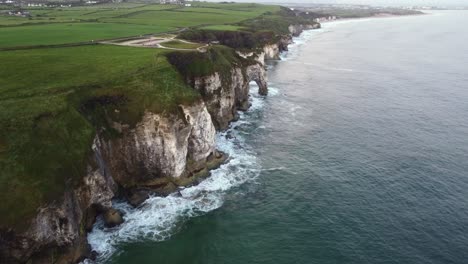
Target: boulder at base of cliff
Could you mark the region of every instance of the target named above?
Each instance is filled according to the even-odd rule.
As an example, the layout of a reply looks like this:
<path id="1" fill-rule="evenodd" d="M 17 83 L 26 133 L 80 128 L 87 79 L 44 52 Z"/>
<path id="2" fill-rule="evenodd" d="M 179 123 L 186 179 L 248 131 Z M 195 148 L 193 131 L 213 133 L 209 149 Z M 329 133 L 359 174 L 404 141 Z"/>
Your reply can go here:
<path id="1" fill-rule="evenodd" d="M 104 221 L 106 227 L 112 227 L 117 226 L 123 223 L 124 221 L 122 217 L 122 214 L 117 210 L 113 208 L 109 208 L 111 209 L 106 210 L 103 215 Z"/>

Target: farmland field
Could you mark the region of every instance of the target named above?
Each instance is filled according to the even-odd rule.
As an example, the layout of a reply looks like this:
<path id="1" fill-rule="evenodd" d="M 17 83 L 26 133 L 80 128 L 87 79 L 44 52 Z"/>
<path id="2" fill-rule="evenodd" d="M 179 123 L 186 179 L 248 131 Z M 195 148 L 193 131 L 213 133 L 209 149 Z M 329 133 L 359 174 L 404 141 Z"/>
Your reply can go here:
<path id="1" fill-rule="evenodd" d="M 68 43 L 75 42 L 82 42 L 95 40 L 137 35 L 152 33 L 157 33 L 169 31 L 175 29 L 166 26 L 150 25 L 120 24 L 112 23 L 53 23 L 55 24 L 37 25 L 32 25 L 17 27 L 10 27 L 0 28 L 0 33 L 2 37 L 0 40 L 0 47 L 26 46 L 39 45 L 47 45 Z"/>
<path id="2" fill-rule="evenodd" d="M 200 3 L 194 2 L 193 7 L 184 7 L 176 5 L 142 4 L 133 3 L 115 4 L 106 4 L 91 6 L 83 6 L 67 8 L 51 8 L 29 9 L 31 17 L 0 16 L 0 48 L 75 43 L 102 40 L 106 39 L 174 31 L 189 27 L 205 26 L 230 27 L 226 24 L 237 23 L 267 13 L 278 11 L 279 7 L 275 6 L 252 4 L 222 4 Z"/>
<path id="3" fill-rule="evenodd" d="M 146 11 L 141 13 L 131 14 L 126 17 L 103 19 L 104 22 L 137 24 L 144 25 L 159 25 L 170 26 L 187 27 L 205 24 L 236 23 L 246 19 L 244 18 L 240 18 L 235 15 L 231 15 L 211 13 L 189 12 L 169 11 Z"/>

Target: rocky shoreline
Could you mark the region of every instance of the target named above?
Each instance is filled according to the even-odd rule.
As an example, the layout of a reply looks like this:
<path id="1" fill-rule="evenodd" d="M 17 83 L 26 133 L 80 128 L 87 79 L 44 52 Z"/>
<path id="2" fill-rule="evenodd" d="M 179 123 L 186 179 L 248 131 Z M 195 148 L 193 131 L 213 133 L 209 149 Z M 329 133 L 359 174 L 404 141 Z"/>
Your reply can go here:
<path id="1" fill-rule="evenodd" d="M 27 229 L 21 231 L 5 230 L 0 232 L 0 258 L 3 263 L 76 263 L 88 258 L 95 257 L 87 241 L 87 233 L 91 231 L 98 215 L 102 214 L 108 226 L 115 226 L 123 221 L 121 214 L 112 207 L 112 199 L 120 196 L 136 208 L 151 195 L 165 196 L 177 190 L 178 186 L 189 186 L 209 175 L 209 170 L 216 168 L 226 161 L 227 155 L 217 150 L 215 146 L 216 132 L 226 129 L 238 116 L 237 111 L 246 111 L 249 107 L 249 82 L 254 81 L 258 84 L 260 95 L 268 94 L 265 60 L 278 59 L 281 52 L 285 51 L 292 41 L 292 37 L 300 35 L 303 30 L 318 28 L 316 25 L 290 25 L 289 30 L 290 34 L 281 37 L 277 43 L 265 45 L 261 51 L 248 53 L 236 52 L 242 58 L 254 58 L 254 63 L 232 67 L 229 72 L 220 72 L 185 80 L 189 85 L 200 92 L 203 98 L 189 105 L 180 105 L 176 114 L 156 114 L 146 111 L 141 121 L 133 127 L 115 122 L 111 126 L 123 136 L 116 138 L 107 138 L 99 131 L 95 137 L 86 174 L 77 186 L 70 185 L 61 199 L 39 209 L 36 216 Z"/>

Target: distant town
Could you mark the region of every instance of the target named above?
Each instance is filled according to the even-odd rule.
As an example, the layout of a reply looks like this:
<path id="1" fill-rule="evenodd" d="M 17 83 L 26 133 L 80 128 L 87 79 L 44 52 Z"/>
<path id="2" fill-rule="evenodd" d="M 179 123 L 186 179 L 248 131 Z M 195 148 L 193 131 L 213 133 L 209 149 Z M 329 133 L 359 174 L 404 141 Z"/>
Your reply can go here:
<path id="1" fill-rule="evenodd" d="M 46 1 L 33 1 L 11 0 L 0 0 L 0 15 L 7 16 L 26 17 L 30 17 L 31 13 L 26 10 L 30 9 L 51 8 L 69 8 L 79 6 L 86 6 L 102 4 L 113 3 L 119 3 L 124 1 L 98 1 L 94 0 L 78 1 L 64 1 L 60 2 Z M 187 1 L 183 0 L 160 0 L 155 2 L 161 4 L 181 5 L 186 7 L 190 7 L 192 5 L 190 0 Z"/>
<path id="2" fill-rule="evenodd" d="M 413 10 L 467 10 L 468 6 L 419 6 L 381 7 L 362 5 L 336 4 L 306 4 L 302 3 L 298 4 L 290 3 L 285 3 L 284 5 L 292 7 L 303 7 L 312 8 L 315 10 L 320 10 L 325 11 L 331 9 L 345 9 L 349 10 L 356 9 L 354 10 L 384 9 L 395 8 Z M 112 3 L 129 2 L 124 0 L 115 0 L 111 1 L 107 0 L 102 1 L 96 0 L 85 0 L 55 1 L 35 0 L 37 1 L 13 0 L 0 0 L 0 5 L 4 10 L 6 6 L 28 8 L 55 7 L 65 8 L 69 7 Z M 190 2 L 194 0 L 158 0 L 151 3 L 170 4 L 174 4 L 187 6 L 191 6 Z M 27 12 L 19 13 L 12 12 L 6 14 L 17 16 L 27 16 Z"/>
<path id="3" fill-rule="evenodd" d="M 115 3 L 126 2 L 124 1 L 98 1 L 94 0 L 78 1 L 34 1 L 12 0 L 0 0 L 0 8 L 2 5 L 5 9 L 5 6 L 17 7 L 26 8 L 57 7 L 64 8 L 78 6 L 94 5 L 98 4 Z M 180 0 L 160 0 L 154 2 L 164 4 L 174 4 L 178 5 L 191 6 L 190 1 Z M 3 12 L 4 14 L 16 16 L 28 16 L 28 12 L 18 12 L 10 11 L 8 12 Z"/>
<path id="4" fill-rule="evenodd" d="M 393 9 L 419 10 L 468 10 L 468 5 L 464 6 L 442 6 L 444 5 L 436 6 L 415 6 L 417 5 L 411 6 L 378 6 L 362 5 L 340 4 L 318 4 L 306 3 L 308 4 L 302 3 L 285 3 L 284 5 L 295 8 L 301 8 L 312 9 L 317 11 L 320 10 L 324 11 L 332 9 L 355 10 L 376 10 L 380 9 L 384 10 Z"/>

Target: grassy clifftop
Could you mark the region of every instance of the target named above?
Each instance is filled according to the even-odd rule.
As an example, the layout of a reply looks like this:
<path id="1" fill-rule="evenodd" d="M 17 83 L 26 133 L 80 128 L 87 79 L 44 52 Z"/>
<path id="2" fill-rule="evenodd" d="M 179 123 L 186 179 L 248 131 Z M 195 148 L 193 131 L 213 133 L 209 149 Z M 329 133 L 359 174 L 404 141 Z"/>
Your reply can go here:
<path id="1" fill-rule="evenodd" d="M 180 103 L 187 103 L 197 98 L 197 94 L 182 82 L 180 76 L 167 61 L 164 55 L 165 51 L 157 49 L 144 49 L 110 46 L 85 46 L 79 47 L 54 49 L 0 52 L 2 67 L 0 74 L 0 153 L 0 198 L 2 202 L 0 209 L 0 226 L 22 225 L 22 221 L 33 215 L 37 207 L 61 195 L 66 186 L 72 184 L 83 176 L 92 140 L 95 134 L 95 127 L 105 127 L 110 135 L 117 131 L 111 131 L 108 122 L 117 121 L 133 124 L 138 121 L 145 109 L 156 112 L 171 111 Z"/>

